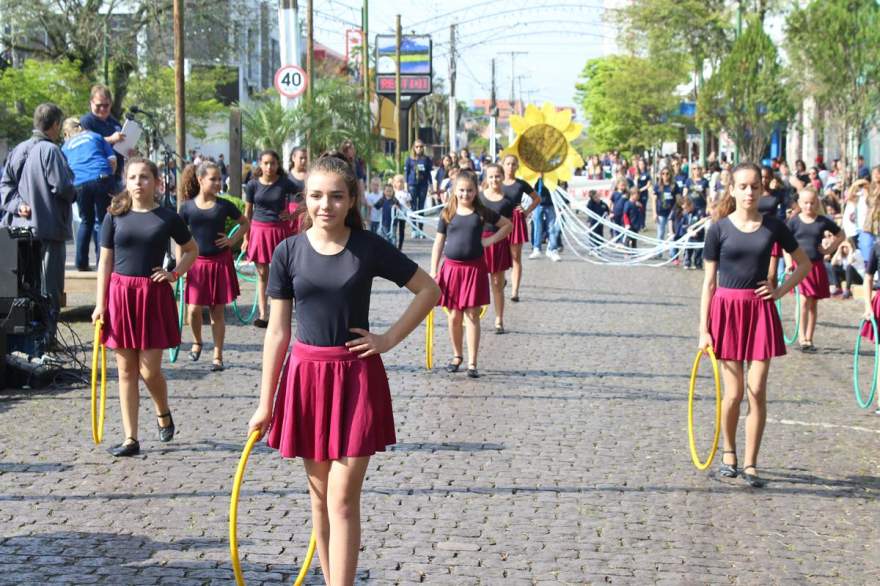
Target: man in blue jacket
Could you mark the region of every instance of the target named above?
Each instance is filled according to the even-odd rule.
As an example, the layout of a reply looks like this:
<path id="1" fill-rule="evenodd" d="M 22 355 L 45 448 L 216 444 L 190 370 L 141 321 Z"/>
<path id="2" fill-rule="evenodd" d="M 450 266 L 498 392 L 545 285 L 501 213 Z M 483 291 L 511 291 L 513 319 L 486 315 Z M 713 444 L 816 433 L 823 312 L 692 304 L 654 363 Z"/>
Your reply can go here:
<path id="1" fill-rule="evenodd" d="M 72 238 L 72 204 L 75 199 L 73 174 L 57 144 L 61 133 L 63 113 L 57 105 L 50 103 L 37 105 L 34 115 L 33 137 L 16 146 L 9 155 L 0 185 L 0 196 L 6 224 L 31 228 L 36 239 L 40 240 L 42 259 L 42 293 L 50 301 L 50 315 L 48 330 L 50 340 L 54 338 L 64 290 L 64 274 L 66 254 L 66 241 Z"/>

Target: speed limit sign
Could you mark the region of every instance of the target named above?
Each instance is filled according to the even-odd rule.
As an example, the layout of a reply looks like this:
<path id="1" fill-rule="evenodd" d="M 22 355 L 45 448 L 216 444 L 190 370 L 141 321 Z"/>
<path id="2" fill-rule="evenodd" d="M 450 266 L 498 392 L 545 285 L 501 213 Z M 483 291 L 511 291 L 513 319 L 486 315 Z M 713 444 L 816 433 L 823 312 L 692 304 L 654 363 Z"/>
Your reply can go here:
<path id="1" fill-rule="evenodd" d="M 281 95 L 287 98 L 295 98 L 301 96 L 304 92 L 308 83 L 308 77 L 304 69 L 295 65 L 287 65 L 277 69 L 274 79 L 274 86 Z"/>

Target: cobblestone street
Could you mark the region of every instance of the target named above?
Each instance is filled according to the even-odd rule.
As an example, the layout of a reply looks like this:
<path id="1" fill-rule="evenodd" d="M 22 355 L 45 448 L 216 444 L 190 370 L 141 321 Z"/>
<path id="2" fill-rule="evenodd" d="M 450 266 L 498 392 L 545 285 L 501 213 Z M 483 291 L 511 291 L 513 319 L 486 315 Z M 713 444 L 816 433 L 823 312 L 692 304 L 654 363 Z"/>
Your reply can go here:
<path id="1" fill-rule="evenodd" d="M 690 461 L 686 432 L 687 384 L 696 347 L 701 272 L 665 269 L 596 267 L 565 255 L 562 263 L 527 259 L 521 304 L 508 303 L 505 337 L 492 334 L 493 311 L 485 317 L 479 381 L 442 371 L 451 354 L 443 313 L 436 311 L 435 371 L 424 370 L 424 327 L 384 357 L 391 381 L 399 444 L 373 458 L 364 488 L 362 549 L 358 579 L 369 584 L 878 584 L 880 577 L 880 417 L 857 407 L 852 393 L 851 352 L 862 302 L 830 300 L 821 303 L 814 356 L 795 351 L 773 363 L 770 374 L 768 423 L 759 465 L 770 483 L 763 491 L 716 476 L 718 457 L 708 473 L 696 471 Z M 93 446 L 89 429 L 88 388 L 0 392 L 0 584 L 232 584 L 227 537 L 230 486 L 258 394 L 262 331 L 238 323 L 230 310 L 224 374 L 210 374 L 210 343 L 198 364 L 187 360 L 189 330 L 178 363 L 165 365 L 178 435 L 171 444 L 159 444 L 147 391 L 142 391 L 139 458 L 114 460 L 104 449 L 123 440 L 114 371 L 110 378 L 105 444 Z M 305 475 L 300 462 L 285 461 L 262 444 L 252 453 L 240 501 L 239 545 L 248 584 L 290 584 L 297 573 L 310 533 Z M 410 293 L 378 279 L 373 289 L 372 328 L 385 329 L 410 299 Z M 714 408 L 708 375 L 701 378 L 697 428 L 702 452 L 709 444 Z M 407 242 L 405 250 L 427 267 L 430 241 Z M 90 345 L 91 326 L 82 320 L 73 326 Z M 70 305 L 87 305 L 92 296 L 71 295 Z M 308 584 L 322 584 L 316 558 Z M 246 284 L 243 297 L 249 305 L 254 288 Z"/>

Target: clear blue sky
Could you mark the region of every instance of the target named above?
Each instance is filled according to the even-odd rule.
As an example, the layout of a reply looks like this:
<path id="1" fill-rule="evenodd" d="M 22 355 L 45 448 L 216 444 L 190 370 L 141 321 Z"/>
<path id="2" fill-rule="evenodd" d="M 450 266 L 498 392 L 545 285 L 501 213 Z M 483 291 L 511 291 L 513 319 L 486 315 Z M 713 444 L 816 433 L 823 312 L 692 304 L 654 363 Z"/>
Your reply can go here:
<path id="1" fill-rule="evenodd" d="M 516 88 L 516 97 L 538 103 L 549 99 L 558 105 L 575 106 L 575 84 L 587 59 L 616 52 L 614 28 L 602 19 L 605 10 L 621 4 L 623 0 L 420 0 L 370 0 L 370 38 L 379 33 L 393 33 L 396 14 L 401 14 L 403 33 L 431 34 L 434 45 L 434 74 L 448 80 L 450 24 L 457 24 L 457 97 L 470 103 L 473 99 L 490 97 L 491 59 L 496 58 L 497 98 L 509 99 L 511 90 L 511 51 L 526 52 L 516 56 Z M 318 41 L 344 54 L 344 30 L 360 22 L 361 0 L 320 0 L 315 3 L 315 35 Z"/>

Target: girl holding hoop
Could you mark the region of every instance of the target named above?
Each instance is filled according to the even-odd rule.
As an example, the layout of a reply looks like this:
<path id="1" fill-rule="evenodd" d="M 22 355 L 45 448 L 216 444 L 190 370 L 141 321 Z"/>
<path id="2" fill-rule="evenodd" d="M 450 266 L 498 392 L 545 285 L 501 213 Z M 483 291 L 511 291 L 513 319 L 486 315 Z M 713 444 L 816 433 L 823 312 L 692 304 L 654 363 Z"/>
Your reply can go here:
<path id="1" fill-rule="evenodd" d="M 463 361 L 463 320 L 467 321 L 468 343 L 468 361 L 467 376 L 478 379 L 477 358 L 480 335 L 480 309 L 490 301 L 488 273 L 484 259 L 484 249 L 504 240 L 512 230 L 512 223 L 486 207 L 477 196 L 478 188 L 476 176 L 470 172 L 462 172 L 456 178 L 450 198 L 438 221 L 437 235 L 432 251 L 431 276 L 436 278 L 442 292 L 439 304 L 449 310 L 449 332 L 453 350 L 453 359 L 447 366 L 448 373 L 457 372 Z M 496 227 L 497 231 L 489 237 L 484 237 L 484 228 L 487 224 Z M 440 268 L 441 254 L 445 260 Z"/>
<path id="2" fill-rule="evenodd" d="M 268 290 L 271 301 L 270 321 L 264 343 L 260 403 L 249 423 L 249 431 L 269 432 L 267 443 L 285 458 L 302 457 L 309 479 L 313 524 L 321 564 L 327 584 L 346 585 L 354 583 L 360 541 L 360 494 L 370 456 L 396 442 L 389 386 L 380 355 L 396 346 L 427 316 L 439 297 L 439 288 L 422 269 L 382 238 L 364 229 L 358 208 L 360 186 L 348 161 L 326 155 L 313 163 L 307 183 L 305 231 L 280 243 L 272 259 Z M 415 298 L 391 328 L 380 334 L 369 331 L 370 296 L 373 277 L 383 277 L 415 293 Z M 296 338 L 284 373 L 282 367 L 290 339 L 291 312 L 295 300 L 297 318 Z M 279 375 L 278 396 L 273 398 Z"/>
<path id="3" fill-rule="evenodd" d="M 757 204 L 762 192 L 760 167 L 751 163 L 741 163 L 733 169 L 731 188 L 719 203 L 718 219 L 707 231 L 704 250 L 705 274 L 701 299 L 699 348 L 712 348 L 720 361 L 725 392 L 722 404 L 723 453 L 720 476 L 732 478 L 740 474 L 751 487 L 761 487 L 765 485 L 756 468 L 766 417 L 766 385 L 771 359 L 785 354 L 782 326 L 773 302 L 795 287 L 811 270 L 811 262 L 785 224 L 773 216 L 759 214 Z M 776 242 L 795 259 L 798 268 L 777 288 L 775 282 L 767 279 L 771 250 Z M 748 387 L 749 410 L 746 421 L 745 466 L 737 470 L 736 435 L 745 383 Z"/>
<path id="4" fill-rule="evenodd" d="M 512 290 L 511 301 L 519 302 L 519 293 L 522 277 L 522 245 L 529 241 L 528 228 L 528 218 L 540 202 L 540 198 L 534 188 L 525 181 L 516 177 L 519 162 L 516 156 L 508 153 L 501 162 L 504 173 L 501 189 L 507 199 L 513 203 L 514 207 L 512 218 L 512 232 L 509 239 L 512 265 Z M 528 195 L 532 201 L 524 211 L 522 207 L 522 195 Z"/>
<path id="5" fill-rule="evenodd" d="M 298 187 L 281 171 L 279 156 L 275 151 L 267 150 L 261 153 L 259 159 L 259 176 L 247 183 L 244 191 L 245 209 L 244 214 L 251 224 L 250 232 L 245 236 L 242 245 L 247 250 L 247 258 L 255 263 L 257 278 L 256 282 L 259 316 L 253 323 L 257 328 L 266 328 L 268 324 L 266 317 L 268 310 L 266 291 L 269 274 L 269 265 L 274 251 L 278 244 L 290 235 L 291 231 L 288 223 L 290 216 L 288 205 L 295 197 Z"/>
<path id="6" fill-rule="evenodd" d="M 880 295 L 875 295 L 873 291 L 874 280 L 874 276 L 880 268 L 880 242 L 875 242 L 872 248 L 869 259 L 865 268 L 864 284 L 865 298 L 865 305 L 864 318 L 866 322 L 863 326 L 861 332 L 861 336 L 873 342 L 874 338 L 873 328 L 870 322 L 872 316 L 879 325 L 880 323 Z M 880 398 L 878 398 L 878 409 L 874 412 L 880 416 Z"/>
<path id="7" fill-rule="evenodd" d="M 113 198 L 102 225 L 100 241 L 101 249 L 97 278 L 96 306 L 91 319 L 103 321 L 103 343 L 115 350 L 119 379 L 119 393 L 125 439 L 121 444 L 108 450 L 114 457 L 136 456 L 140 451 L 138 436 L 139 378 L 143 379 L 152 398 L 157 418 L 160 442 L 169 442 L 173 437 L 175 428 L 169 407 L 167 383 L 161 371 L 162 350 L 180 345 L 177 309 L 171 285 L 186 272 L 198 256 L 198 248 L 181 217 L 172 210 L 159 206 L 156 200 L 156 189 L 159 179 L 158 170 L 154 162 L 137 157 L 128 160 L 125 170 L 126 190 Z M 161 267 L 168 242 L 172 238 L 181 247 L 175 271 L 166 271 Z"/>
<path id="8" fill-rule="evenodd" d="M 512 267 L 510 237 L 505 237 L 490 246 L 483 248 L 484 260 L 489 274 L 496 317 L 495 322 L 495 334 L 504 334 L 504 290 L 506 283 L 505 272 Z M 491 163 L 484 167 L 486 182 L 486 187 L 479 197 L 480 202 L 488 209 L 511 221 L 515 206 L 511 200 L 506 198 L 501 188 L 503 177 L 503 169 L 499 164 Z M 485 224 L 482 235 L 483 239 L 492 237 L 499 229 L 493 224 Z"/>
<path id="9" fill-rule="evenodd" d="M 798 194 L 799 213 L 788 220 L 787 225 L 795 237 L 801 249 L 805 251 L 812 264 L 812 268 L 800 284 L 800 291 L 803 297 L 800 325 L 799 339 L 801 351 L 814 352 L 813 340 L 817 319 L 818 300 L 830 298 L 830 290 L 828 276 L 824 261 L 824 256 L 833 254 L 844 238 L 844 234 L 838 225 L 827 217 L 819 214 L 819 202 L 817 193 L 811 186 L 801 190 Z M 822 241 L 826 232 L 833 234 L 833 240 L 827 248 L 822 246 Z"/>
<path id="10" fill-rule="evenodd" d="M 249 223 L 234 204 L 217 196 L 222 184 L 220 168 L 215 162 L 205 161 L 196 166 L 188 164 L 183 173 L 184 195 L 186 199 L 181 210 L 181 216 L 191 231 L 198 246 L 199 255 L 190 269 L 185 285 L 184 298 L 188 306 L 188 314 L 194 340 L 189 355 L 192 361 L 198 361 L 202 350 L 202 306 L 209 307 L 214 348 L 211 372 L 224 371 L 223 348 L 225 333 L 225 307 L 241 294 L 231 251 L 247 234 Z M 237 222 L 240 228 L 231 240 L 227 238 L 226 224 L 227 218 Z"/>

